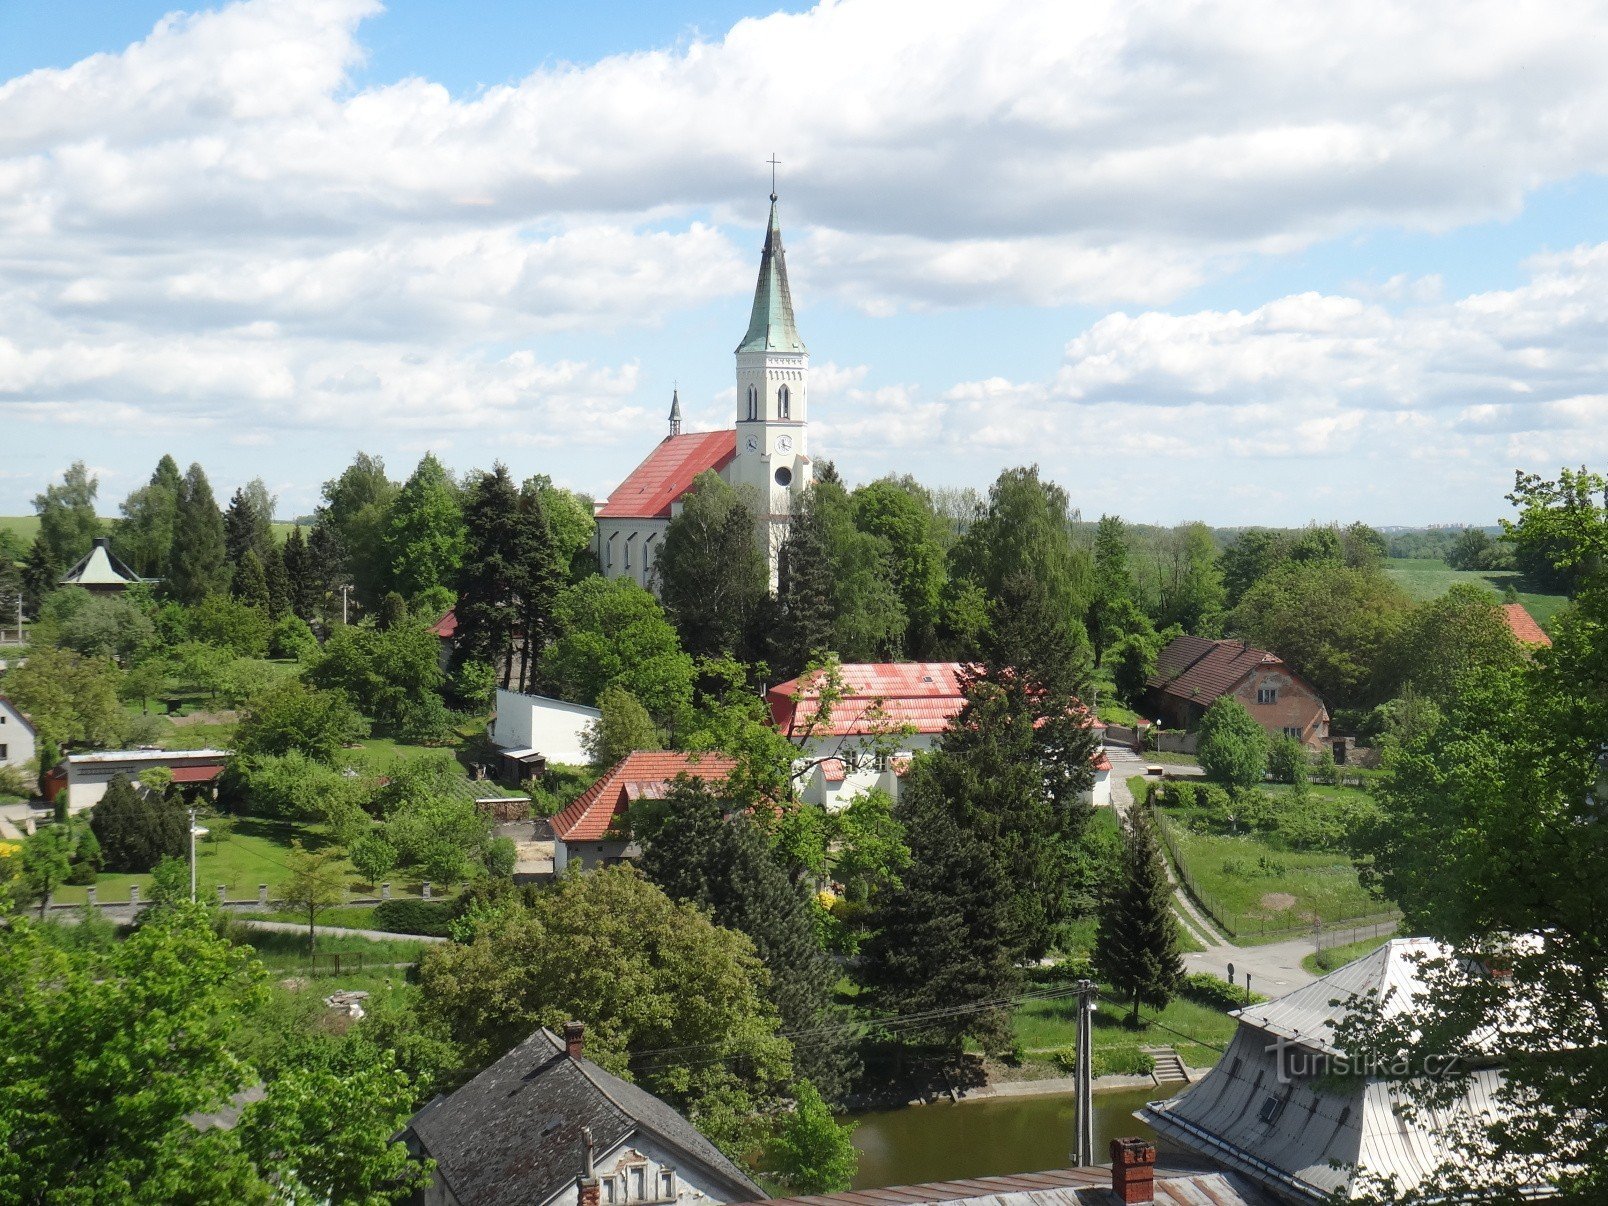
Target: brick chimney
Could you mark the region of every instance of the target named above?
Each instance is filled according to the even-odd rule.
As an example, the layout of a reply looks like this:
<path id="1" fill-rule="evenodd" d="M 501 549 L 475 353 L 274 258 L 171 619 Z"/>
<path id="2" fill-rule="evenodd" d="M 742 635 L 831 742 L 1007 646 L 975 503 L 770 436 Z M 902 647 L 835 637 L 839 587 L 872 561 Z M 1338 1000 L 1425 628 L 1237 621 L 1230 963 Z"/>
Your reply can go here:
<path id="1" fill-rule="evenodd" d="M 1143 1138 L 1129 1137 L 1111 1139 L 1110 1150 L 1112 1165 L 1112 1190 L 1118 1202 L 1127 1204 L 1150 1203 L 1154 1201 L 1154 1166 L 1156 1159 L 1156 1148 Z"/>
<path id="2" fill-rule="evenodd" d="M 583 1128 L 582 1133 L 583 1148 L 582 1173 L 576 1179 L 578 1206 L 600 1206 L 600 1182 L 595 1173 L 593 1137 L 590 1128 Z M 578 1027 L 579 1023 L 569 1023 L 566 1027 L 566 1037 L 570 1027 Z"/>
<path id="3" fill-rule="evenodd" d="M 566 1053 L 571 1060 L 579 1060 L 583 1058 L 585 1029 L 583 1023 L 576 1021 L 565 1022 L 564 1029 L 564 1040 Z"/>

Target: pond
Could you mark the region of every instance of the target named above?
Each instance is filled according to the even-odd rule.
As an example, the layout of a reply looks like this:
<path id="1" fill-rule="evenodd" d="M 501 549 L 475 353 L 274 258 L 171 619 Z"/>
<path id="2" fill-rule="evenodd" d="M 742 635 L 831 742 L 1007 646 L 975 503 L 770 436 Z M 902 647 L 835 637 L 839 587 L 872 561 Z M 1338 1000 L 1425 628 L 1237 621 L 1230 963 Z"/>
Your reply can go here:
<path id="1" fill-rule="evenodd" d="M 946 1102 L 855 1115 L 854 1143 L 860 1154 L 860 1168 L 852 1186 L 856 1189 L 1042 1170 L 1068 1166 L 1073 1142 L 1074 1099 L 1071 1093 L 1039 1096 L 1002 1097 L 956 1103 Z M 1105 1163 L 1107 1145 L 1113 1137 L 1141 1136 L 1155 1141 L 1152 1130 L 1131 1115 L 1148 1101 L 1167 1097 L 1185 1087 L 1182 1082 L 1137 1089 L 1096 1092 L 1093 1097 L 1095 1163 Z"/>

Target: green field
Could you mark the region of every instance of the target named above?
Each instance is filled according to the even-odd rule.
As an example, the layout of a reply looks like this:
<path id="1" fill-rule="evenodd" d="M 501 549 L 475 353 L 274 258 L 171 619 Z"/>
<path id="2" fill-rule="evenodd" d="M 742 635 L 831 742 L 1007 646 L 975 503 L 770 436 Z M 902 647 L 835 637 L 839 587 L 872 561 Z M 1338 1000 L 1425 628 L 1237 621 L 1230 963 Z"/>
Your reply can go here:
<path id="1" fill-rule="evenodd" d="M 1223 1011 L 1176 996 L 1161 1013 L 1141 1007 L 1142 1029 L 1130 1030 L 1124 1023 L 1130 1009 L 1104 984 L 1096 1009 L 1092 1041 L 1095 1050 L 1145 1045 L 1172 1046 L 1190 1066 L 1209 1066 L 1215 1062 L 1232 1037 L 1237 1023 Z M 1076 997 L 1069 997 L 1027 1002 L 1017 1009 L 1012 1020 L 1016 1038 L 1029 1054 L 1040 1054 L 1059 1049 L 1076 1047 Z"/>
<path id="2" fill-rule="evenodd" d="M 1516 571 L 1453 570 L 1440 559 L 1392 558 L 1385 562 L 1386 573 L 1401 586 L 1412 599 L 1421 602 L 1438 598 L 1459 582 L 1484 587 L 1500 597 L 1511 585 L 1528 611 L 1545 628 L 1550 629 L 1552 619 L 1567 605 L 1567 599 L 1561 595 L 1540 593 L 1526 589 L 1524 576 Z"/>

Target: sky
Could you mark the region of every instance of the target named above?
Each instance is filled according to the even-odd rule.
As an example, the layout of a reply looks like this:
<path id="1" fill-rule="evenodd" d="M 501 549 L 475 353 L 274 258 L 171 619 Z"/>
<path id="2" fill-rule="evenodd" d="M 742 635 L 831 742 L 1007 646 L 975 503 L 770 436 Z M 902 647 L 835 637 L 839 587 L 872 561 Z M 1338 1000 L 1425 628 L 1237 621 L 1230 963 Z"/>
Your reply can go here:
<path id="1" fill-rule="evenodd" d="M 602 498 L 662 438 L 672 388 L 679 388 L 689 430 L 730 426 L 735 410 L 732 350 L 746 328 L 775 157 L 797 322 L 812 354 L 809 449 L 853 483 L 909 472 L 928 485 L 985 487 L 1003 468 L 1037 462 L 1084 513 L 1163 523 L 1491 523 L 1516 471 L 1604 464 L 1608 440 L 1608 3 L 1495 4 L 1481 0 L 1184 0 L 847 0 L 783 9 L 726 0 L 566 3 L 494 0 L 258 0 L 181 10 L 140 0 L 0 0 L 0 514 L 25 514 L 43 485 L 81 458 L 99 475 L 103 514 L 146 480 L 162 453 L 204 464 L 219 496 L 260 475 L 286 517 L 306 513 L 357 450 L 380 455 L 398 480 L 429 450 L 458 472 L 498 461 Z"/>

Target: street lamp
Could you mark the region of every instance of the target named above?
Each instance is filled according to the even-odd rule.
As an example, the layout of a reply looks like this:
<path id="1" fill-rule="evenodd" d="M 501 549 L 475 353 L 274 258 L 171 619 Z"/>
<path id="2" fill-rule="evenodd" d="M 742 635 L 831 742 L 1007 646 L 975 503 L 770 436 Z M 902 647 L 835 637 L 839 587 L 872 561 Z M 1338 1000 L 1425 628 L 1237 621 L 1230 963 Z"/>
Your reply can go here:
<path id="1" fill-rule="evenodd" d="M 196 825 L 197 810 L 192 807 L 189 811 L 190 820 L 189 835 L 190 888 L 190 900 L 193 904 L 196 900 L 196 837 L 207 835 L 209 831 L 205 828 Z"/>

